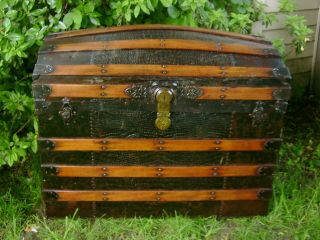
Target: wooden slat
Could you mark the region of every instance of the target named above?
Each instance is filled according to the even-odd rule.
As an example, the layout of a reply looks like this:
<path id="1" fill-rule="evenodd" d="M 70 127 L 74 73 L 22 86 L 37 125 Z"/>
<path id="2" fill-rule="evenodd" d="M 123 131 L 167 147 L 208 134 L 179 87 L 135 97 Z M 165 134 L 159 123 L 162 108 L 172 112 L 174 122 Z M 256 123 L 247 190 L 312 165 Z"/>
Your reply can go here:
<path id="1" fill-rule="evenodd" d="M 133 138 L 127 139 L 112 138 L 100 139 L 76 138 L 73 139 L 69 138 L 39 138 L 40 143 L 47 144 L 47 142 L 49 147 L 52 146 L 51 150 L 54 151 L 261 151 L 265 150 L 265 145 L 269 140 L 278 141 L 281 139 L 224 139 L 220 140 L 212 139 L 155 139 Z"/>
<path id="2" fill-rule="evenodd" d="M 55 98 L 67 97 L 72 98 L 130 98 L 124 91 L 128 88 L 132 86 L 128 84 L 109 84 L 103 85 L 81 84 L 61 84 L 49 84 L 51 91 L 48 97 Z M 273 92 L 278 89 L 282 89 L 290 91 L 288 88 L 256 87 L 218 87 L 204 86 L 200 88 L 203 94 L 197 99 L 208 100 L 215 100 L 219 99 L 232 100 L 274 100 Z"/>
<path id="3" fill-rule="evenodd" d="M 246 189 L 236 190 L 232 189 L 228 190 L 217 190 L 213 189 L 211 190 L 155 190 L 157 191 L 145 190 L 136 191 L 128 190 L 105 191 L 77 190 L 44 190 L 44 193 L 53 192 L 57 194 L 57 198 L 56 201 L 108 201 L 112 202 L 125 201 L 134 201 L 132 202 L 147 201 L 165 202 L 176 201 L 220 201 L 249 200 L 257 200 L 259 199 L 258 195 L 261 190 L 272 190 L 270 189 Z"/>
<path id="4" fill-rule="evenodd" d="M 109 65 L 54 65 L 54 72 L 46 73 L 42 72 L 41 74 L 58 76 L 62 75 L 66 76 L 70 75 L 77 76 L 111 76 L 165 76 L 198 77 L 269 77 L 273 77 L 273 68 L 257 67 L 235 67 L 205 66 L 183 65 L 154 65 L 150 64 L 146 65 L 140 64 L 111 64 Z"/>
<path id="5" fill-rule="evenodd" d="M 258 172 L 265 167 L 268 168 L 272 168 L 275 166 L 271 164 L 257 165 L 240 165 L 218 166 L 147 166 L 110 166 L 106 165 L 92 166 L 64 165 L 41 164 L 41 166 L 46 172 L 46 169 L 55 169 L 54 175 L 61 177 L 113 177 L 147 178 L 154 177 L 175 178 L 188 177 L 192 178 L 205 177 L 229 177 L 252 176 L 257 176 L 262 175 Z"/>
<path id="6" fill-rule="evenodd" d="M 271 46 L 267 46 L 263 48 L 259 48 L 250 46 L 251 45 L 235 44 L 217 43 L 210 41 L 191 40 L 177 39 L 135 39 L 133 40 L 102 41 L 88 42 L 58 44 L 53 46 L 53 50 L 49 50 L 49 52 L 56 52 L 79 51 L 99 51 L 103 50 L 124 49 L 165 49 L 188 50 L 195 50 L 215 52 L 228 53 L 233 53 L 253 55 L 270 56 L 280 56 Z"/>
<path id="7" fill-rule="evenodd" d="M 57 33 L 50 34 L 44 41 L 51 41 L 57 39 L 85 36 L 92 35 L 97 35 L 118 32 L 132 31 L 145 30 L 167 30 L 186 31 L 202 33 L 210 34 L 211 35 L 222 36 L 240 39 L 257 42 L 266 44 L 271 45 L 271 43 L 257 36 L 240 34 L 239 33 L 227 32 L 209 29 L 178 26 L 170 25 L 152 24 L 148 25 L 149 24 L 137 25 L 132 26 L 128 25 L 108 28 L 100 28 L 80 30 Z"/>

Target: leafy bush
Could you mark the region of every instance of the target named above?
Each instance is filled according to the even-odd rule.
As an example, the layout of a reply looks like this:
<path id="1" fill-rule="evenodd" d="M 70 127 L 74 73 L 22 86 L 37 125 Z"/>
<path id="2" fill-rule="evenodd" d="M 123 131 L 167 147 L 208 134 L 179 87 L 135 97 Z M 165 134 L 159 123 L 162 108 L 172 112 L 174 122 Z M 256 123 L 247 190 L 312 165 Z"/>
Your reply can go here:
<path id="1" fill-rule="evenodd" d="M 121 1 L 117 0 L 104 1 L 100 0 L 91 1 L 87 0 L 0 0 L 0 112 L 1 116 L 0 123 L 0 166 L 5 165 L 11 166 L 17 162 L 21 162 L 32 152 L 37 152 L 36 138 L 37 134 L 37 123 L 34 116 L 34 105 L 30 90 L 31 82 L 31 75 L 36 59 L 36 53 L 44 38 L 49 32 L 103 26 L 110 26 L 128 24 L 161 23 L 203 27 L 243 33 L 250 33 L 253 23 L 260 20 L 266 27 L 275 20 L 275 16 L 264 13 L 265 4 L 252 0 L 234 0 L 230 1 L 218 0 L 125 0 Z M 294 38 L 294 44 L 297 51 L 303 50 L 306 38 L 310 32 L 301 19 L 291 15 L 287 22 L 289 32 Z M 289 0 L 280 5 L 288 14 L 292 12 Z M 283 47 L 280 40 L 278 46 Z"/>

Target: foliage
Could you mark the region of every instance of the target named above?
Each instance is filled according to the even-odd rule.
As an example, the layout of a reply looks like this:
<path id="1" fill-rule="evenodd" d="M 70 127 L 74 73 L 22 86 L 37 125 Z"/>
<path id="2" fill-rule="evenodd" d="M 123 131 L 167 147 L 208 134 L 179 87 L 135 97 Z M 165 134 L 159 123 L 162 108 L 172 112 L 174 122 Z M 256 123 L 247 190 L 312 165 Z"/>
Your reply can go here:
<path id="1" fill-rule="evenodd" d="M 228 31 L 233 31 L 246 34 L 250 32 L 254 22 L 260 21 L 266 26 L 271 25 L 276 16 L 264 13 L 265 5 L 256 0 L 234 0 L 230 1 L 218 0 L 128 0 L 119 1 L 115 0 L 106 1 L 98 0 L 94 1 L 84 0 L 30 0 L 26 1 L 16 0 L 0 0 L 0 112 L 1 116 L 0 125 L 0 167 L 4 165 L 12 165 L 16 162 L 24 161 L 29 154 L 37 150 L 36 144 L 37 124 L 34 115 L 34 103 L 31 97 L 31 75 L 36 59 L 36 53 L 44 38 L 48 33 L 53 32 L 83 28 L 129 24 L 160 23 L 194 26 L 218 29 Z M 286 24 L 290 33 L 294 38 L 294 46 L 298 52 L 302 50 L 310 32 L 301 17 L 289 16 Z M 281 8 L 290 14 L 293 10 L 289 0 L 282 0 Z M 278 41 L 279 47 L 285 47 Z"/>
<path id="2" fill-rule="evenodd" d="M 285 52 L 285 45 L 283 39 L 277 39 L 273 41 L 274 46 L 278 48 L 283 57 L 285 57 L 293 51 L 299 54 L 303 52 L 306 44 L 310 39 L 310 35 L 312 34 L 312 30 L 306 26 L 306 20 L 304 16 L 300 16 L 293 13 L 296 8 L 293 0 L 279 0 L 279 11 L 286 14 L 285 26 L 289 34 L 292 39 L 292 49 L 289 49 L 289 51 Z"/>

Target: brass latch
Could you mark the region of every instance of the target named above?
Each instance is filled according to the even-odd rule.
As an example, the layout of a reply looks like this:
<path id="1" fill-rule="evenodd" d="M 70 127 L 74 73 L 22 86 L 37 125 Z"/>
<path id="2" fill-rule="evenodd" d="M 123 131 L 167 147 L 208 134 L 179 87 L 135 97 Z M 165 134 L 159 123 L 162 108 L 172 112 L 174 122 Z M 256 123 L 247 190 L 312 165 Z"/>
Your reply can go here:
<path id="1" fill-rule="evenodd" d="M 155 96 L 157 103 L 157 117 L 155 121 L 155 125 L 158 129 L 163 130 L 165 130 L 169 128 L 171 124 L 170 114 L 171 103 L 173 99 L 174 95 L 174 94 L 173 90 L 166 88 L 157 88 L 155 92 Z"/>

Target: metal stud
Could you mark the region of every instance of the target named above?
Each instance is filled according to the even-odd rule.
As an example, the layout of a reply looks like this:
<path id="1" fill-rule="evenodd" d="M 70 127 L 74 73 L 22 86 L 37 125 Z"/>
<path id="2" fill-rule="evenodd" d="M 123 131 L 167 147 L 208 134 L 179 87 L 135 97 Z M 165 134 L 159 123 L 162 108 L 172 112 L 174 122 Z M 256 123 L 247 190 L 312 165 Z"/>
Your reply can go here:
<path id="1" fill-rule="evenodd" d="M 218 151 L 218 150 L 222 150 L 220 149 L 222 148 L 218 147 L 213 148 Z"/>
<path id="2" fill-rule="evenodd" d="M 161 74 L 167 74 L 169 72 L 167 71 L 163 70 L 165 71 L 161 71 Z"/>
<path id="3" fill-rule="evenodd" d="M 215 140 L 215 142 L 214 143 L 218 145 L 222 143 L 221 142 L 220 140 Z"/>
<path id="4" fill-rule="evenodd" d="M 161 173 L 157 173 L 156 175 L 157 177 L 161 177 L 163 175 Z"/>
<path id="5" fill-rule="evenodd" d="M 101 85 L 101 89 L 106 89 L 106 86 L 105 85 Z"/>
<path id="6" fill-rule="evenodd" d="M 107 173 L 104 173 L 100 176 L 104 177 L 107 177 Z"/>
<path id="7" fill-rule="evenodd" d="M 106 70 L 105 69 L 101 69 L 101 73 L 106 73 Z"/>
<path id="8" fill-rule="evenodd" d="M 163 169 L 161 168 L 156 169 L 159 171 L 163 171 Z"/>
<path id="9" fill-rule="evenodd" d="M 101 170 L 106 171 L 108 169 L 106 167 L 102 167 Z"/>
<path id="10" fill-rule="evenodd" d="M 221 92 L 224 92 L 228 90 L 226 89 L 228 88 L 224 87 L 222 89 L 221 87 Z"/>

